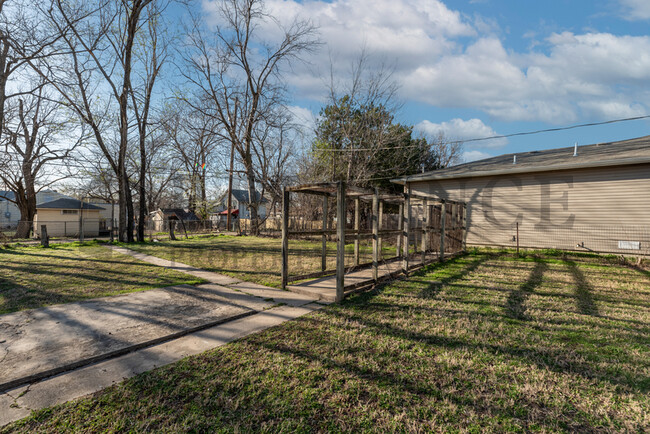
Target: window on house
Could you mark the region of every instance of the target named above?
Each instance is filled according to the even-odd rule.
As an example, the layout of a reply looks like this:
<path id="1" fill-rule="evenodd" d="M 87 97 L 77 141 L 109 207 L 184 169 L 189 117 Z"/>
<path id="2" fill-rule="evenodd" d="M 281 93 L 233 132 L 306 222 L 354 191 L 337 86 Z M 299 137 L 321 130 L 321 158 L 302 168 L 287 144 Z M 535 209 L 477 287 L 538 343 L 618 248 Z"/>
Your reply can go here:
<path id="1" fill-rule="evenodd" d="M 61 213 L 65 215 L 65 214 L 76 215 L 78 214 L 78 210 L 62 210 Z"/>

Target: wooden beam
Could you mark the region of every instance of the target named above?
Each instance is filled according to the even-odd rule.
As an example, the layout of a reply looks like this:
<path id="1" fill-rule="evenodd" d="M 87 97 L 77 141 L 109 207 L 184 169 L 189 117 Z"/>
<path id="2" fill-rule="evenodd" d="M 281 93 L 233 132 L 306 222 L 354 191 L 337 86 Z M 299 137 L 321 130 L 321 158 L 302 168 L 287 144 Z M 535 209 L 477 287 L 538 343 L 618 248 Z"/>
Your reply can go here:
<path id="1" fill-rule="evenodd" d="M 378 189 L 375 189 L 375 194 L 372 200 L 372 229 L 373 233 L 372 244 L 372 275 L 375 282 L 378 280 L 378 269 L 379 247 L 379 236 L 378 232 L 379 228 L 379 200 L 378 198 L 379 194 Z"/>
<path id="2" fill-rule="evenodd" d="M 282 281 L 281 286 L 285 290 L 288 282 L 288 246 L 289 224 L 289 206 L 290 194 L 285 185 L 283 188 L 282 218 L 282 271 L 281 269 L 282 277 Z"/>
<path id="3" fill-rule="evenodd" d="M 360 236 L 359 232 L 360 226 L 360 199 L 355 197 L 354 207 L 355 205 L 354 214 L 354 230 L 356 231 L 356 235 L 354 243 L 354 263 L 357 267 L 360 262 Z"/>
<path id="4" fill-rule="evenodd" d="M 346 214 L 346 186 L 344 181 L 339 181 L 337 188 L 337 252 L 336 295 L 336 301 L 341 301 L 344 296 L 345 259 L 345 236 Z"/>
<path id="5" fill-rule="evenodd" d="M 441 213 L 440 226 L 441 226 L 440 233 L 440 252 L 439 261 L 444 263 L 445 245 L 445 237 L 446 215 L 446 203 L 443 201 L 441 205 Z"/>
<path id="6" fill-rule="evenodd" d="M 323 213 L 322 228 L 323 232 L 322 239 L 321 267 L 321 270 L 324 271 L 327 269 L 327 235 L 325 231 L 327 231 L 328 221 L 328 196 L 323 196 Z"/>

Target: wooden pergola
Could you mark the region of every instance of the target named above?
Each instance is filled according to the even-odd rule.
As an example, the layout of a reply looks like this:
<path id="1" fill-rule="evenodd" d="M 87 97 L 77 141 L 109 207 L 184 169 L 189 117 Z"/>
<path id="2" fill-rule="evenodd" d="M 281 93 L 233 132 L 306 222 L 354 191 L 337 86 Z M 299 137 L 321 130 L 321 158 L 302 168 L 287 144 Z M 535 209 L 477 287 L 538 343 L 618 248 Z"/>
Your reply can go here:
<path id="1" fill-rule="evenodd" d="M 315 278 L 336 273 L 336 301 L 342 300 L 345 294 L 345 273 L 356 267 L 372 267 L 372 282 L 379 281 L 379 265 L 382 248 L 382 238 L 391 235 L 397 235 L 397 257 L 401 259 L 401 273 L 407 274 L 410 269 L 432 262 L 426 259 L 428 248 L 427 240 L 435 228 L 431 226 L 432 207 L 438 204 L 441 208 L 440 237 L 439 253 L 435 260 L 444 261 L 445 249 L 446 204 L 462 205 L 462 215 L 453 215 L 453 219 L 459 219 L 464 233 L 466 224 L 466 211 L 465 204 L 461 202 L 445 200 L 429 194 L 419 193 L 412 193 L 410 186 L 406 185 L 402 194 L 393 194 L 375 189 L 366 189 L 347 185 L 342 181 L 334 183 L 322 183 L 283 187 L 282 237 L 282 288 L 286 289 L 288 283 L 292 281 Z M 288 261 L 289 247 L 289 235 L 308 236 L 320 235 L 322 239 L 321 271 L 304 275 L 289 277 Z M 322 229 L 310 230 L 289 230 L 290 195 L 294 193 L 323 196 L 323 216 Z M 392 204 L 398 207 L 398 229 L 386 229 L 382 227 L 384 204 Z M 421 261 L 410 264 L 409 251 L 409 238 L 411 234 L 418 231 L 422 233 L 421 242 Z M 327 236 L 336 235 L 337 248 L 336 270 L 327 270 L 326 258 Z M 360 238 L 372 237 L 372 262 L 360 265 Z M 371 203 L 371 230 L 360 230 L 360 206 L 362 201 Z M 345 268 L 345 248 L 346 236 L 354 236 L 354 266 Z M 336 198 L 336 229 L 328 228 L 328 198 Z M 423 205 L 422 227 L 418 228 L 413 224 L 412 207 L 414 203 Z M 346 229 L 346 216 L 348 200 L 354 200 L 354 226 L 352 230 Z M 463 235 L 463 250 L 465 244 Z"/>

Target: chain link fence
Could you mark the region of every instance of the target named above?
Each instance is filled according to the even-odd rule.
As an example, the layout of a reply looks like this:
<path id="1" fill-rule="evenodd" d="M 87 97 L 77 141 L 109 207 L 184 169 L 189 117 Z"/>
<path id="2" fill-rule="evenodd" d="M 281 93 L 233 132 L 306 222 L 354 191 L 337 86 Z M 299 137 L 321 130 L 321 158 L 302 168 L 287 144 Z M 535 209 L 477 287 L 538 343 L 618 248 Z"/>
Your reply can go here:
<path id="1" fill-rule="evenodd" d="M 485 226 L 474 226 L 470 225 L 468 233 L 468 245 L 502 247 L 528 249 L 551 249 L 569 251 L 638 256 L 650 256 L 650 225 L 571 225 L 571 227 L 553 226 L 525 222 L 509 224 L 505 227 Z"/>

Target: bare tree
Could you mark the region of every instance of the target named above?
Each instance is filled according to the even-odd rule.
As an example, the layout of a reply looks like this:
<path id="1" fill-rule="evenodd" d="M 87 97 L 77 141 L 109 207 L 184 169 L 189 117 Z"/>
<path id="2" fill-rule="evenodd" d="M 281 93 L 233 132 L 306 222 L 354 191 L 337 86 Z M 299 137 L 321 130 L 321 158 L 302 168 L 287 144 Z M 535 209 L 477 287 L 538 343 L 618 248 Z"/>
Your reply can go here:
<path id="1" fill-rule="evenodd" d="M 62 178 L 47 170 L 50 165 L 63 163 L 70 158 L 73 152 L 84 139 L 83 128 L 66 117 L 60 105 L 52 101 L 45 92 L 44 87 L 40 86 L 34 95 L 24 95 L 17 100 L 15 122 L 5 122 L 4 154 L 0 159 L 0 178 L 14 193 L 14 197 L 7 199 L 15 203 L 20 211 L 20 219 L 23 224 L 19 225 L 16 237 L 23 238 L 28 237 L 31 222 L 36 214 L 36 193 Z M 69 140 L 77 134 L 77 140 Z"/>
<path id="2" fill-rule="evenodd" d="M 222 162 L 218 161 L 218 155 L 216 151 L 220 150 L 223 141 L 221 135 L 218 134 L 220 127 L 217 121 L 211 116 L 193 109 L 188 105 L 179 105 L 174 108 L 168 108 L 163 125 L 166 137 L 173 149 L 173 159 L 181 163 L 183 170 L 183 183 L 189 209 L 206 219 L 208 212 L 207 183 L 210 174 L 214 174 L 217 168 L 222 166 Z"/>
<path id="3" fill-rule="evenodd" d="M 438 142 L 413 137 L 413 127 L 395 122 L 395 118 L 401 106 L 397 97 L 398 86 L 393 79 L 393 69 L 382 63 L 374 65 L 366 51 L 362 49 L 359 56 L 352 65 L 349 77 L 345 80 L 338 80 L 333 60 L 330 71 L 328 103 L 321 111 L 317 122 L 314 141 L 305 162 L 301 178 L 307 182 L 337 181 L 342 180 L 358 186 L 378 186 L 388 189 L 395 188 L 390 182 L 391 178 L 422 170 L 432 170 L 440 167 L 441 161 L 438 157 L 452 158 L 445 155 L 438 156 L 434 147 Z"/>
<path id="4" fill-rule="evenodd" d="M 140 86 L 131 87 L 130 93 L 139 136 L 140 167 L 138 187 L 139 197 L 139 214 L 137 230 L 137 241 L 144 241 L 144 228 L 147 211 L 147 196 L 146 180 L 149 161 L 147 153 L 147 143 L 149 121 L 154 87 L 167 57 L 167 51 L 168 41 L 161 37 L 161 27 L 165 24 L 163 20 L 163 12 L 167 3 L 159 1 L 154 3 L 146 10 L 147 16 L 145 21 L 147 34 L 142 37 L 142 49 L 138 51 L 140 67 L 136 73 L 141 82 Z"/>
<path id="5" fill-rule="evenodd" d="M 50 82 L 60 93 L 67 104 L 91 129 L 97 144 L 104 154 L 108 163 L 116 175 L 119 188 L 119 203 L 120 241 L 133 242 L 134 213 L 130 182 L 126 165 L 132 114 L 129 104 L 133 93 L 132 79 L 134 43 L 149 16 L 146 11 L 152 0 L 98 0 L 82 2 L 66 2 L 62 0 L 53 0 L 50 8 L 42 8 L 50 23 L 61 36 L 62 41 L 61 54 L 55 62 L 33 64 L 35 71 Z M 116 150 L 110 146 L 110 134 L 105 128 L 114 113 L 118 114 L 116 123 L 118 135 Z"/>
<path id="6" fill-rule="evenodd" d="M 440 132 L 436 135 L 423 136 L 423 138 L 429 145 L 437 159 L 439 165 L 443 168 L 455 165 L 462 162 L 463 142 L 458 140 L 447 138 L 443 132 Z"/>
<path id="7" fill-rule="evenodd" d="M 221 125 L 223 138 L 233 145 L 244 168 L 247 180 L 252 221 L 256 223 L 258 216 L 258 205 L 256 187 L 255 147 L 266 145 L 255 141 L 255 132 L 264 121 L 265 115 L 278 106 L 284 104 L 286 93 L 281 77 L 282 69 L 316 46 L 316 29 L 310 22 L 296 19 L 288 25 L 282 25 L 277 18 L 269 16 L 263 7 L 261 0 L 219 0 L 216 4 L 219 23 L 212 32 L 206 28 L 201 19 L 196 16 L 188 33 L 188 51 L 184 56 L 185 66 L 182 73 L 195 87 L 202 104 L 196 108 L 214 117 Z M 271 40 L 271 34 L 280 34 L 276 41 Z M 253 224 L 253 233 L 257 233 L 257 225 Z"/>

